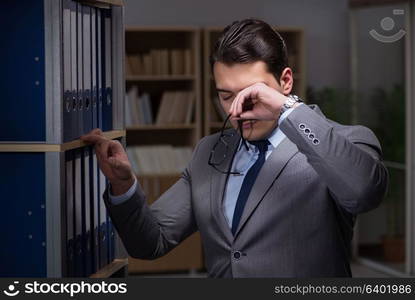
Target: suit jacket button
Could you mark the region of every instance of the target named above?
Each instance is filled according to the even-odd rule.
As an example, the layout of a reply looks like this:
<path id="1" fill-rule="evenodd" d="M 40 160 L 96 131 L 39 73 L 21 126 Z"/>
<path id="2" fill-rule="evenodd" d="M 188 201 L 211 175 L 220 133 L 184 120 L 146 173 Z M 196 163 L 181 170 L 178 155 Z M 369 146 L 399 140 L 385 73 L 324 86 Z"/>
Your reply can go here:
<path id="1" fill-rule="evenodd" d="M 240 259 L 241 255 L 242 255 L 240 251 L 235 251 L 233 255 L 234 258 L 236 259 Z"/>

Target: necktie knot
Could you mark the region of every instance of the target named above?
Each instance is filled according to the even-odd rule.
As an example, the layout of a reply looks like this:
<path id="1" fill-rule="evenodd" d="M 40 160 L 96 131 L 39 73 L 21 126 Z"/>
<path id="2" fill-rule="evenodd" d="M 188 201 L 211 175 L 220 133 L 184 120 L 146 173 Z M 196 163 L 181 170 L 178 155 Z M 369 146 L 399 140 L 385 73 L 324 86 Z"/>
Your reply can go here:
<path id="1" fill-rule="evenodd" d="M 250 143 L 256 146 L 258 149 L 260 153 L 265 153 L 267 150 L 270 143 L 267 139 L 265 140 L 251 141 Z"/>

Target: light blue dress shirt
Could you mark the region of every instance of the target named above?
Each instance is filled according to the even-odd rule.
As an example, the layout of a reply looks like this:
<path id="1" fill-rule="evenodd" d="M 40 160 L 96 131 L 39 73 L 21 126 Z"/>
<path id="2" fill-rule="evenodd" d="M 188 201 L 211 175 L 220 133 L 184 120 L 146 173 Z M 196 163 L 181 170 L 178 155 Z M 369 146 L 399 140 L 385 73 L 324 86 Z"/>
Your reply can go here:
<path id="1" fill-rule="evenodd" d="M 238 151 L 235 155 L 231 171 L 242 173 L 242 175 L 232 175 L 231 173 L 227 183 L 223 204 L 223 210 L 227 221 L 230 228 L 232 228 L 232 221 L 234 212 L 240 189 L 241 189 L 244 179 L 248 171 L 258 158 L 259 152 L 256 146 L 253 145 L 248 142 L 248 150 L 244 147 L 239 147 Z M 278 121 L 278 126 L 273 131 L 268 138 L 269 143 L 265 158 L 268 159 L 272 152 L 281 142 L 286 136 L 280 129 L 279 126 L 284 119 L 290 114 L 293 109 L 293 107 L 283 113 Z"/>
<path id="2" fill-rule="evenodd" d="M 235 156 L 231 170 L 241 172 L 243 175 L 230 175 L 226 188 L 223 204 L 223 209 L 230 228 L 232 227 L 232 219 L 238 196 L 245 176 L 250 167 L 254 164 L 258 157 L 258 151 L 255 146 L 247 142 L 248 150 L 244 147 L 239 147 L 239 149 Z M 266 160 L 270 156 L 272 152 L 286 136 L 280 129 L 278 125 L 268 138 L 270 144 L 266 153 Z M 126 193 L 118 196 L 114 196 L 109 193 L 109 197 L 112 204 L 115 205 L 121 204 L 131 198 L 137 189 L 137 179 Z M 291 108 L 284 112 L 278 120 L 279 126 L 283 120 L 291 113 L 294 108 Z"/>

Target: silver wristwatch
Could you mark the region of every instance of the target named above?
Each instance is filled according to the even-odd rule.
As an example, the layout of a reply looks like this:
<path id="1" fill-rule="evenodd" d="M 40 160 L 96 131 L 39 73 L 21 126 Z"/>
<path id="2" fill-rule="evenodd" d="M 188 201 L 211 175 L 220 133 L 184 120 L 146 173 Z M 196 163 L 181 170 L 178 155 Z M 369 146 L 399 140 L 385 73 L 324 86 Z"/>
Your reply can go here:
<path id="1" fill-rule="evenodd" d="M 280 115 L 281 115 L 286 111 L 294 106 L 295 103 L 302 102 L 302 101 L 297 95 L 291 94 L 287 96 L 288 98 L 281 107 L 280 111 Z"/>

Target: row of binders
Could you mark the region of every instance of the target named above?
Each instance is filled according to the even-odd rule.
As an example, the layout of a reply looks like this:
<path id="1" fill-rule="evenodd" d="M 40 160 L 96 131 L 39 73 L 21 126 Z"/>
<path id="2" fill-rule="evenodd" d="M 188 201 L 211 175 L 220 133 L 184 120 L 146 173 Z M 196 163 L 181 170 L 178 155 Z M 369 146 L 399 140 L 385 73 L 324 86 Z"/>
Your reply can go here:
<path id="1" fill-rule="evenodd" d="M 65 257 L 66 273 L 66 277 L 84 277 L 89 276 L 104 266 L 113 261 L 115 257 L 115 234 L 113 225 L 107 213 L 103 197 L 107 184 L 105 176 L 99 169 L 95 152 L 92 146 L 89 146 L 65 152 L 65 195 L 66 253 Z"/>
<path id="2" fill-rule="evenodd" d="M 112 50 L 112 29 L 111 10 L 92 7 L 79 3 L 73 0 L 63 0 L 63 23 L 62 27 L 63 43 L 63 141 L 65 142 L 75 139 L 95 128 L 100 128 L 104 131 L 112 130 Z"/>

